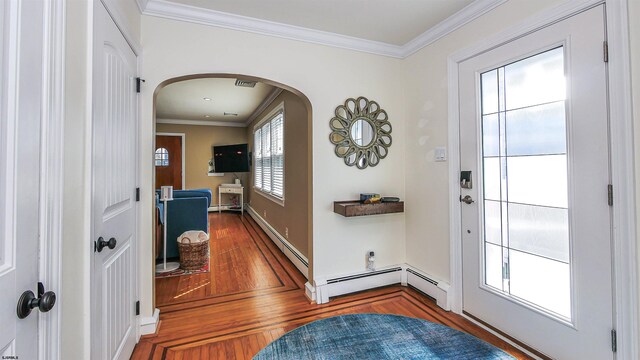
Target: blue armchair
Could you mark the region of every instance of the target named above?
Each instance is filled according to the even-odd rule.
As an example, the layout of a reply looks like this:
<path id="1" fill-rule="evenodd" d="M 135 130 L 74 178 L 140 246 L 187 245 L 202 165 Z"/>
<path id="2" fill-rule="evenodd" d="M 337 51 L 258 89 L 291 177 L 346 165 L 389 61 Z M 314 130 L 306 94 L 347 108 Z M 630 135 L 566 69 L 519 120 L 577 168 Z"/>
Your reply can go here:
<path id="1" fill-rule="evenodd" d="M 210 189 L 198 189 L 194 190 L 177 190 L 173 192 L 174 199 L 167 202 L 167 224 L 162 224 L 167 227 L 167 258 L 178 257 L 177 237 L 187 230 L 200 230 L 208 233 L 208 209 L 210 205 L 212 196 Z M 159 200 L 160 193 L 157 189 L 156 196 L 156 203 L 160 213 L 160 221 L 163 222 L 163 209 L 164 203 Z M 160 251 L 159 258 L 162 258 L 164 252 Z"/>

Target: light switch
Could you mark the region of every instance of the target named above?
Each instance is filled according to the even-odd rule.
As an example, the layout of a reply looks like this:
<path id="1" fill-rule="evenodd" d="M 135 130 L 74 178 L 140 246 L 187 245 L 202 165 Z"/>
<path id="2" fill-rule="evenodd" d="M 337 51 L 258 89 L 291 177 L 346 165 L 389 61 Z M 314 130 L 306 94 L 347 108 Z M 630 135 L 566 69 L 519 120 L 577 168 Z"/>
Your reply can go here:
<path id="1" fill-rule="evenodd" d="M 443 162 L 447 160 L 446 149 L 445 147 L 436 147 L 435 150 L 434 160 L 437 162 Z"/>

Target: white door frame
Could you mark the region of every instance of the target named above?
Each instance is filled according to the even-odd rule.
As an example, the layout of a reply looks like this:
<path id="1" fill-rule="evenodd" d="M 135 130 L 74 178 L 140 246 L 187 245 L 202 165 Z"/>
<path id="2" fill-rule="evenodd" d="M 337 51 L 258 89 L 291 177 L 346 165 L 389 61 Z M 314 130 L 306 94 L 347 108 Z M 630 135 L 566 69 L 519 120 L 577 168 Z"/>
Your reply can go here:
<path id="1" fill-rule="evenodd" d="M 450 55 L 448 59 L 448 144 L 450 153 L 449 170 L 450 261 L 451 283 L 449 297 L 452 311 L 462 314 L 462 249 L 459 174 L 460 170 L 459 129 L 458 67 L 460 63 L 472 57 L 600 4 L 606 4 L 607 35 L 609 46 L 609 57 L 608 76 L 612 182 L 614 189 L 613 216 L 613 253 L 615 325 L 617 333 L 617 358 L 622 359 L 635 359 L 639 357 L 638 341 L 638 279 L 635 214 L 635 187 L 632 100 L 631 95 L 628 8 L 627 0 L 574 0 L 538 13 L 519 24 Z"/>
<path id="2" fill-rule="evenodd" d="M 65 0 L 50 0 L 44 2 L 44 44 L 41 134 L 40 201 L 39 278 L 47 290 L 53 290 L 57 295 L 58 299 L 62 299 L 61 275 L 63 200 L 63 185 L 64 123 L 65 31 L 66 23 L 65 19 L 66 5 Z M 48 314 L 38 313 L 38 359 L 60 359 L 61 319 L 61 306 L 59 302 Z"/>
<path id="3" fill-rule="evenodd" d="M 186 169 L 185 157 L 186 151 L 186 137 L 185 133 L 158 132 L 156 132 L 156 136 L 181 136 L 182 166 L 181 172 L 182 182 L 182 188 L 185 189 L 187 188 L 185 179 L 186 175 L 185 169 Z M 154 152 L 157 147 L 154 136 Z M 155 185 L 155 162 L 154 163 L 154 187 Z M 154 160 L 155 161 L 155 157 Z"/>

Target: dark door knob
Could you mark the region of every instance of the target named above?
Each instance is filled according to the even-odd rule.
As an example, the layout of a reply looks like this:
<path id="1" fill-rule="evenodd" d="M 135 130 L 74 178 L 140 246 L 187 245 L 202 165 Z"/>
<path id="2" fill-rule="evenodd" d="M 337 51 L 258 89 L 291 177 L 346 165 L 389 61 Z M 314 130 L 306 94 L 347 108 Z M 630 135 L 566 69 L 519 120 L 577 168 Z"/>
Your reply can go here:
<path id="1" fill-rule="evenodd" d="M 97 252 L 101 252 L 106 246 L 110 249 L 114 249 L 116 246 L 117 242 L 115 238 L 111 238 L 107 241 L 106 241 L 101 237 L 100 236 L 98 240 L 96 243 L 96 248 Z"/>
<path id="2" fill-rule="evenodd" d="M 17 305 L 17 312 L 18 318 L 23 319 L 27 317 L 31 313 L 32 309 L 37 308 L 42 312 L 48 312 L 54 307 L 56 300 L 56 296 L 54 292 L 50 291 L 44 292 L 44 288 L 40 282 L 39 285 L 39 296 L 37 299 L 32 291 L 28 290 L 23 293 L 20 298 Z"/>

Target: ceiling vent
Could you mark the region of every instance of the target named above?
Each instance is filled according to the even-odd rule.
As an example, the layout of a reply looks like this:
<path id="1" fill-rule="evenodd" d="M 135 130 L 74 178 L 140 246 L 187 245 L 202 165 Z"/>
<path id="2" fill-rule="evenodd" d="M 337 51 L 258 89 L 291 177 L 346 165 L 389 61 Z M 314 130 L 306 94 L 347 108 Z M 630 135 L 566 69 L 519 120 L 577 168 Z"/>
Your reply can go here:
<path id="1" fill-rule="evenodd" d="M 247 87 L 251 88 L 255 87 L 255 86 L 257 82 L 255 81 L 250 81 L 246 80 L 236 79 L 235 85 L 241 87 Z"/>
<path id="2" fill-rule="evenodd" d="M 239 116 L 237 115 L 239 114 L 235 113 L 224 112 L 224 116 Z"/>

